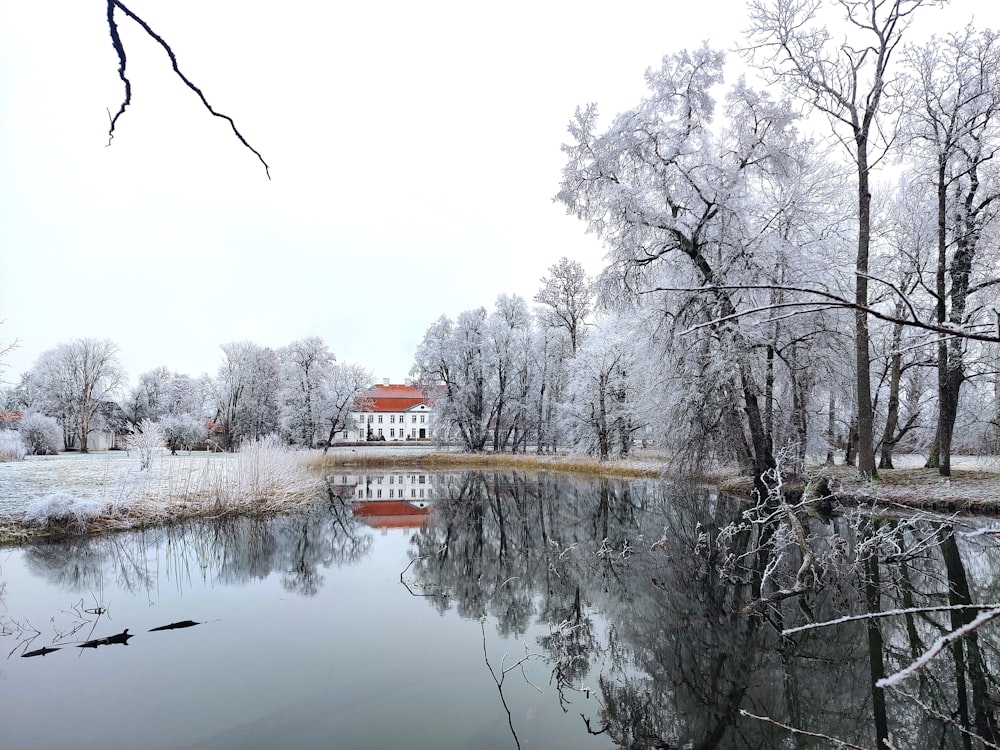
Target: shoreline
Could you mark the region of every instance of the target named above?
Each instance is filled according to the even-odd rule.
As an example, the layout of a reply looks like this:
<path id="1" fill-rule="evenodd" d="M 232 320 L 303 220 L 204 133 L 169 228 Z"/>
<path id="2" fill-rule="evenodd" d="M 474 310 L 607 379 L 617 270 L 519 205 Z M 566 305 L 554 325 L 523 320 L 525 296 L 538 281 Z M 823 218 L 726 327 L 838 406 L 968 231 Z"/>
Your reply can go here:
<path id="1" fill-rule="evenodd" d="M 468 454 L 415 446 L 402 449 L 384 448 L 337 448 L 326 453 L 316 450 L 300 457 L 300 464 L 316 476 L 347 469 L 353 472 L 407 468 L 428 471 L 483 470 L 563 473 L 593 478 L 636 479 L 646 478 L 713 486 L 723 493 L 749 500 L 752 483 L 749 477 L 738 475 L 732 467 L 715 466 L 695 476 L 682 476 L 670 470 L 670 457 L 652 452 L 638 452 L 633 458 L 601 462 L 590 457 L 561 454 Z M 994 457 L 986 459 L 966 459 L 950 478 L 938 476 L 937 470 L 913 466 L 882 471 L 877 481 L 862 480 L 852 466 L 809 466 L 809 478 L 828 477 L 832 491 L 831 500 L 845 506 L 867 505 L 891 507 L 901 510 L 989 516 L 1000 515 L 1000 465 Z M 80 528 L 64 525 L 35 526 L 24 523 L 14 515 L 0 516 L 0 547 L 17 546 L 71 537 L 164 526 L 179 522 L 231 515 L 272 515 L 304 508 L 301 495 L 289 501 L 221 508 L 217 503 L 199 501 L 190 496 L 163 498 L 158 502 L 140 502 L 123 513 L 101 515 Z M 790 500 L 799 498 L 805 483 L 801 480 L 787 482 L 785 491 Z"/>

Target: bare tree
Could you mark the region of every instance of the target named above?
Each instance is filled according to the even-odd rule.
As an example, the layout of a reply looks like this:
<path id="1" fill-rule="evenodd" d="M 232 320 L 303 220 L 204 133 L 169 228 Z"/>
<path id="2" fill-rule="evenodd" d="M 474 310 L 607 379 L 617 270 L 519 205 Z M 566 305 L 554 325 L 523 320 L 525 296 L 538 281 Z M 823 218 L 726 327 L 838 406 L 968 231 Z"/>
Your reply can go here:
<path id="1" fill-rule="evenodd" d="M 893 141 L 893 127 L 885 118 L 899 103 L 889 101 L 893 58 L 914 12 L 923 5 L 937 4 L 937 0 L 838 0 L 834 5 L 840 9 L 852 35 L 839 42 L 820 17 L 824 0 L 751 0 L 749 10 L 751 22 L 749 56 L 760 62 L 762 70 L 830 119 L 835 133 L 848 151 L 856 169 L 857 241 L 854 288 L 856 389 L 859 439 L 858 448 L 858 468 L 865 476 L 875 476 L 874 423 L 868 319 L 869 291 L 869 261 L 872 232 L 871 219 L 871 173 Z"/>
<path id="2" fill-rule="evenodd" d="M 997 127 L 1000 116 L 1000 38 L 994 31 L 977 32 L 970 26 L 960 33 L 908 51 L 907 68 L 912 71 L 907 119 L 918 166 L 927 164 L 936 199 L 937 238 L 934 283 L 930 286 L 935 301 L 934 322 L 962 330 L 977 322 L 989 326 L 988 310 L 976 310 L 969 296 L 999 283 L 1000 279 L 990 268 L 985 278 L 980 272 L 983 234 L 995 217 L 1000 184 L 993 161 L 1000 144 Z M 954 336 L 937 337 L 938 411 L 936 434 L 927 467 L 937 467 L 942 476 L 950 475 L 951 450 L 961 388 L 967 377 L 966 352 L 969 340 Z"/>
<path id="3" fill-rule="evenodd" d="M 362 410 L 369 407 L 371 403 L 365 396 L 374 379 L 372 372 L 357 364 L 343 363 L 334 363 L 329 377 L 320 390 L 319 423 L 327 433 L 324 454 L 338 432 L 346 430 L 349 425 L 350 413 L 354 410 Z"/>

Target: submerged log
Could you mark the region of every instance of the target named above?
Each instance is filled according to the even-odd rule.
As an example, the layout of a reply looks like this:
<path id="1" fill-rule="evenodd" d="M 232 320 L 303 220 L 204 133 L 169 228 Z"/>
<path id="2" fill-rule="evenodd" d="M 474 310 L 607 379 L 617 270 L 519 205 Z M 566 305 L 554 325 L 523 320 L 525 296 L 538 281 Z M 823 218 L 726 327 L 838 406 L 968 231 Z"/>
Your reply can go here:
<path id="1" fill-rule="evenodd" d="M 77 646 L 80 648 L 96 648 L 100 646 L 117 644 L 128 645 L 128 640 L 134 636 L 128 633 L 128 627 L 121 633 L 106 637 L 87 641 Z"/>
<path id="2" fill-rule="evenodd" d="M 152 632 L 176 629 L 192 627 L 201 623 L 190 620 L 184 620 L 153 628 L 147 632 Z"/>
<path id="3" fill-rule="evenodd" d="M 43 648 L 27 652 L 21 655 L 23 659 L 24 658 L 38 656 L 43 656 L 49 653 L 54 652 L 61 649 L 58 647 L 43 647 Z"/>

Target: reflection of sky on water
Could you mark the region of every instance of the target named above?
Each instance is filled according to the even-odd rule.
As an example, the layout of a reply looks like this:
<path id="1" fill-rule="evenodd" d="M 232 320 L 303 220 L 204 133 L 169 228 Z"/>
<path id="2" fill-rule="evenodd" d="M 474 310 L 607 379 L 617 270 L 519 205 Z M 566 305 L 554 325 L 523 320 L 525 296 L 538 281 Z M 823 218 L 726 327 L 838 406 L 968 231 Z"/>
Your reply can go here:
<path id="1" fill-rule="evenodd" d="M 102 603 L 108 610 L 56 652 L 21 660 L 12 634 L 0 639 L 10 656 L 0 663 L 0 747 L 517 747 L 499 693 L 486 665 L 480 618 L 485 615 L 486 652 L 497 675 L 531 649 L 532 659 L 502 679 L 511 721 L 524 748 L 694 746 L 772 748 L 788 741 L 786 729 L 740 715 L 741 709 L 868 747 L 874 744 L 868 629 L 862 620 L 781 639 L 779 629 L 848 614 L 948 601 L 948 585 L 976 603 L 1000 600 L 998 547 L 991 535 L 970 536 L 967 522 L 951 537 L 949 523 L 862 517 L 858 521 L 803 519 L 825 566 L 820 590 L 768 606 L 760 618 L 741 614 L 752 594 L 745 582 L 757 554 L 742 555 L 742 565 L 723 565 L 729 552 L 752 549 L 753 534 L 716 535 L 719 526 L 743 518 L 741 506 L 722 496 L 645 481 L 627 482 L 472 472 L 435 476 L 433 501 L 418 510 L 395 498 L 376 510 L 333 498 L 308 515 L 190 525 L 0 552 L 6 590 L 2 623 L 9 629 L 31 624 L 43 632 L 21 650 L 50 646 L 86 610 Z M 910 619 L 895 616 L 878 620 L 889 672 L 956 624 L 939 612 Z M 903 694 L 886 693 L 891 730 L 909 746 L 952 746 L 958 735 Z M 995 623 L 964 644 L 964 683 L 973 694 L 966 705 L 998 706 L 996 687 L 983 677 L 998 672 Z M 956 712 L 955 662 L 949 648 L 928 667 L 929 680 L 909 685 L 931 709 L 950 716 Z M 74 644 L 127 629 L 135 634 L 128 644 L 80 650 Z M 793 578 L 799 561 L 787 550 L 772 572 L 776 586 Z M 879 565 L 851 566 L 851 555 L 864 546 L 880 550 Z M 190 619 L 201 625 L 152 633 L 148 629 Z M 871 600 L 861 582 L 877 573 L 880 592 Z M 989 726 L 993 709 L 974 719 Z"/>
<path id="2" fill-rule="evenodd" d="M 480 622 L 441 614 L 400 585 L 400 573 L 409 561 L 410 534 L 399 530 L 375 531 L 341 516 L 336 520 L 365 542 L 353 546 L 331 540 L 345 535 L 334 523 L 297 524 L 292 519 L 240 523 L 252 528 L 218 533 L 200 526 L 97 539 L 71 550 L 61 547 L 5 551 L 0 559 L 6 584 L 5 615 L 43 631 L 27 648 L 51 644 L 53 628 L 67 629 L 79 610 L 91 608 L 96 598 L 108 607 L 91 634 L 89 626 L 70 640 L 75 642 L 129 630 L 137 635 L 127 645 L 82 650 L 70 645 L 43 657 L 20 659 L 17 653 L 0 663 L 0 747 L 380 747 L 512 747 L 510 729 L 485 664 Z M 545 747 L 588 747 L 579 716 L 563 714 L 552 694 L 538 695 L 519 674 L 508 676 L 505 685 L 524 736 Z M 301 547 L 319 542 L 320 584 L 312 593 L 288 586 L 304 557 Z M 521 642 L 498 640 L 493 624 L 487 624 L 488 648 L 498 665 L 505 653 L 523 653 Z M 151 633 L 147 630 L 186 618 L 204 623 L 188 629 Z M 533 682 L 545 687 L 549 670 L 540 662 L 529 667 Z M 362 551 L 348 560 L 336 553 L 349 548 Z M 12 636 L 0 639 L 5 655 L 14 645 Z M 273 534 L 262 533 L 263 526 L 279 527 Z"/>

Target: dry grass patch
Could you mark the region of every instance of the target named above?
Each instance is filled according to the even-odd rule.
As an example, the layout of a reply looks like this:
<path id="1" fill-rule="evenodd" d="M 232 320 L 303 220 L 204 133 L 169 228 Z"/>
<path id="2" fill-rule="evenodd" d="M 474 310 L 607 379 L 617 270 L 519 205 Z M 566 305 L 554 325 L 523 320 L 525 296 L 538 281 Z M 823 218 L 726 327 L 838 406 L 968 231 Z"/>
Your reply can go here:
<path id="1" fill-rule="evenodd" d="M 329 472 L 346 468 L 366 470 L 391 469 L 405 467 L 430 471 L 450 471 L 458 469 L 491 470 L 554 471 L 594 476 L 611 476 L 627 478 L 661 477 L 666 467 L 661 459 L 648 457 L 632 460 L 602 462 L 589 457 L 566 455 L 521 454 L 393 451 L 389 449 L 358 449 L 360 450 L 331 452 L 324 455 L 313 455 L 306 464 L 318 472 Z"/>

